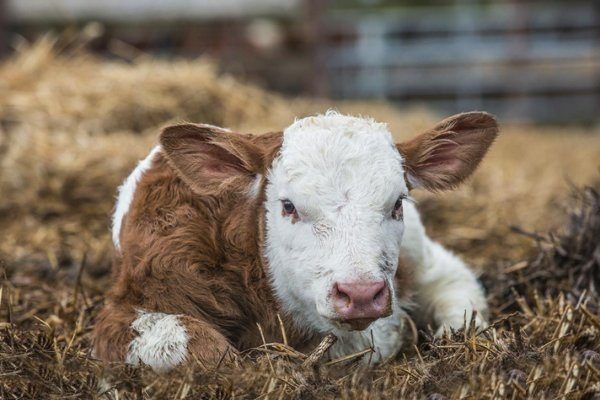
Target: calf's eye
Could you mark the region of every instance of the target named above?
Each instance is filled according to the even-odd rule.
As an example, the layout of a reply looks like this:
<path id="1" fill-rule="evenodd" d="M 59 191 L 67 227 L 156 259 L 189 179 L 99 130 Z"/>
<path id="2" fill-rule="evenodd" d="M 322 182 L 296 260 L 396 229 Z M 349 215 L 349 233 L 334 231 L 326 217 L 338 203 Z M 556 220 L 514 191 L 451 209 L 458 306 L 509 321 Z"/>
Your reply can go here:
<path id="1" fill-rule="evenodd" d="M 403 218 L 403 206 L 402 204 L 403 200 L 403 196 L 400 196 L 397 200 L 394 206 L 392 213 L 392 218 L 396 220 L 402 220 Z"/>
<path id="2" fill-rule="evenodd" d="M 283 212 L 284 215 L 293 215 L 297 212 L 296 211 L 294 204 L 291 201 L 287 200 L 282 200 Z"/>

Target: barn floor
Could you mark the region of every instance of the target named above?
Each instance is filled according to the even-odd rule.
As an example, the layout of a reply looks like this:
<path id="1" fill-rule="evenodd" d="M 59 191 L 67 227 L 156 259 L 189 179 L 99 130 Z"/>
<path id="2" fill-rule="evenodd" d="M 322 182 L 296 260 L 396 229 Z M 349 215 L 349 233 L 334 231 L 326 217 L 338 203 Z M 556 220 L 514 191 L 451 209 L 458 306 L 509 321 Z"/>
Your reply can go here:
<path id="1" fill-rule="evenodd" d="M 383 103 L 343 103 L 283 98 L 226 76 L 218 76 L 209 61 L 160 60 L 137 55 L 129 60 L 103 61 L 83 52 L 84 37 L 58 40 L 48 37 L 33 45 L 23 45 L 14 56 L 0 65 L 0 195 L 0 398 L 94 398 L 100 366 L 89 356 L 90 328 L 107 286 L 112 251 L 108 228 L 117 185 L 152 146 L 160 126 L 170 121 L 187 120 L 227 126 L 241 131 L 258 132 L 283 128 L 295 118 L 333 108 L 386 121 L 398 138 L 407 138 L 433 125 L 438 117 L 422 109 L 401 112 Z M 307 356 L 275 344 L 249 351 L 238 361 L 211 369 L 201 366 L 160 378 L 145 370 L 114 366 L 118 379 L 108 393 L 115 398 L 361 398 L 477 398 L 600 399 L 600 271 L 600 129 L 503 126 L 501 136 L 475 176 L 457 192 L 438 194 L 415 193 L 430 235 L 464 257 L 481 273 L 492 309 L 492 326 L 480 335 L 464 331 L 442 339 L 432 339 L 427 332 L 418 333 L 418 342 L 409 341 L 405 354 L 367 371 L 357 367 L 358 356 L 320 367 L 301 366 Z"/>

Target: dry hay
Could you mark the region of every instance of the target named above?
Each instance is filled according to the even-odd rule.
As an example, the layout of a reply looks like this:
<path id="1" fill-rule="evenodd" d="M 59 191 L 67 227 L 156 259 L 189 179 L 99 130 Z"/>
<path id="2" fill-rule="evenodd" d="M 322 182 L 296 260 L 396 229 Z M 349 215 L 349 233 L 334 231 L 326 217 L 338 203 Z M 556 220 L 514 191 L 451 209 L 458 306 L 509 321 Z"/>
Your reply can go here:
<path id="1" fill-rule="evenodd" d="M 255 132 L 282 128 L 295 117 L 323 111 L 332 106 L 344 111 L 369 115 L 389 123 L 398 137 L 408 137 L 432 124 L 436 117 L 423 110 L 400 112 L 382 103 L 340 103 L 284 98 L 217 74 L 208 60 L 159 60 L 141 56 L 130 59 L 100 60 L 80 50 L 81 37 L 66 43 L 49 37 L 31 46 L 24 46 L 0 67 L 0 273 L 3 277 L 0 310 L 0 398 L 92 398 L 95 394 L 100 367 L 89 355 L 89 333 L 107 283 L 111 252 L 108 224 L 116 186 L 151 146 L 161 125 L 174 120 L 202 121 Z M 600 137 L 597 130 L 508 127 L 474 178 L 459 191 L 441 195 L 416 194 L 431 235 L 464 256 L 482 272 L 492 308 L 492 327 L 478 336 L 469 329 L 435 341 L 427 332 L 420 332 L 420 342 L 407 344 L 406 354 L 368 371 L 357 366 L 357 358 L 369 356 L 369 351 L 324 367 L 314 363 L 320 354 L 303 355 L 281 344 L 267 344 L 244 354 L 241 359 L 212 368 L 201 366 L 158 378 L 149 371 L 122 366 L 112 367 L 119 378 L 110 393 L 121 398 L 382 398 L 592 398 L 600 396 L 600 324 L 598 294 L 600 259 L 599 179 Z M 591 187 L 574 191 L 571 187 L 587 185 Z"/>

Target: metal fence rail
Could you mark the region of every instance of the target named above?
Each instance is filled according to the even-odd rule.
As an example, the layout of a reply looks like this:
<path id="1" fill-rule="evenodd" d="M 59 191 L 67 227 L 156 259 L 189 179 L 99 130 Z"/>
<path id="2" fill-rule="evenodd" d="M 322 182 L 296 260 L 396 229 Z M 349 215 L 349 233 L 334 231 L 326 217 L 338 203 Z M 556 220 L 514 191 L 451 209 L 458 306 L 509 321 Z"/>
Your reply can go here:
<path id="1" fill-rule="evenodd" d="M 326 55 L 326 67 L 331 92 L 335 97 L 352 98 L 387 98 L 402 104 L 426 103 L 447 112 L 458 112 L 466 107 L 486 108 L 508 119 L 548 122 L 598 121 L 600 106 L 600 16 L 598 2 L 518 2 L 502 1 L 491 3 L 456 1 L 453 5 L 410 7 L 392 9 L 331 11 L 327 22 L 329 39 L 322 50 Z"/>

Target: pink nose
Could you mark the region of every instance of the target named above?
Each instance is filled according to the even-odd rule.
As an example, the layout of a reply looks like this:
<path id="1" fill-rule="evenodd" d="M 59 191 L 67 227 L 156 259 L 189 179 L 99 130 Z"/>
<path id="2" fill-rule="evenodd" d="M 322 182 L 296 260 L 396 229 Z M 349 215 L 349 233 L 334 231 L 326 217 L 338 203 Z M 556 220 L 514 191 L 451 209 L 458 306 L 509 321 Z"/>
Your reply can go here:
<path id="1" fill-rule="evenodd" d="M 332 290 L 332 294 L 333 306 L 341 321 L 349 324 L 354 329 L 361 330 L 366 328 L 370 323 L 379 318 L 390 315 L 391 309 L 390 295 L 388 285 L 382 280 L 380 281 L 342 282 L 335 283 Z"/>

